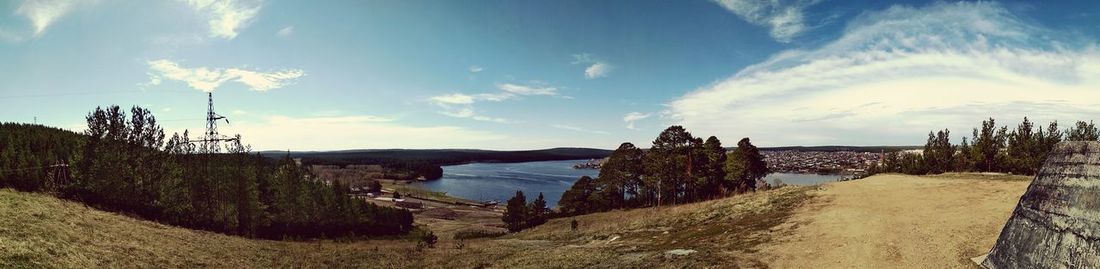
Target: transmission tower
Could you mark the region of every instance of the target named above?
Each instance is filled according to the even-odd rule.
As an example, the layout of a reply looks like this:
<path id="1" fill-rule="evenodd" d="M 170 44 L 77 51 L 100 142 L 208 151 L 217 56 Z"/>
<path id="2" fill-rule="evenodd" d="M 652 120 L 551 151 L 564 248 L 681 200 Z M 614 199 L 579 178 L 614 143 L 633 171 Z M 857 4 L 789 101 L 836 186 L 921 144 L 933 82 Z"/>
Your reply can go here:
<path id="1" fill-rule="evenodd" d="M 226 142 L 236 141 L 239 139 L 221 135 L 217 132 L 217 120 L 225 120 L 228 125 L 229 122 L 227 118 L 214 112 L 212 93 L 208 93 L 208 110 L 206 120 L 207 122 L 205 135 L 199 139 L 189 141 L 194 143 L 201 142 L 205 150 L 210 153 L 217 153 L 220 148 L 219 142 Z"/>

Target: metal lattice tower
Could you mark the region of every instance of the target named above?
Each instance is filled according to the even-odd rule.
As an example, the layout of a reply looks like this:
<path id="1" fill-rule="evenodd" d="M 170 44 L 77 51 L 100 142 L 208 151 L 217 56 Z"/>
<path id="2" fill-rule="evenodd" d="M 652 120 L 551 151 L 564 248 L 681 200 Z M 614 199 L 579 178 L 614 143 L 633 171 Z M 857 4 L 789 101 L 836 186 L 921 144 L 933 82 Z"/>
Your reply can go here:
<path id="1" fill-rule="evenodd" d="M 228 119 L 214 112 L 212 93 L 208 93 L 208 110 L 206 120 L 207 122 L 206 127 L 206 131 L 201 139 L 196 140 L 192 140 L 189 142 L 202 142 L 203 147 L 202 148 L 208 152 L 215 153 L 219 151 L 220 147 L 219 142 L 225 141 L 226 142 L 236 141 L 238 138 L 233 138 L 222 135 L 219 134 L 217 130 L 217 120 L 225 119 L 228 124 Z"/>

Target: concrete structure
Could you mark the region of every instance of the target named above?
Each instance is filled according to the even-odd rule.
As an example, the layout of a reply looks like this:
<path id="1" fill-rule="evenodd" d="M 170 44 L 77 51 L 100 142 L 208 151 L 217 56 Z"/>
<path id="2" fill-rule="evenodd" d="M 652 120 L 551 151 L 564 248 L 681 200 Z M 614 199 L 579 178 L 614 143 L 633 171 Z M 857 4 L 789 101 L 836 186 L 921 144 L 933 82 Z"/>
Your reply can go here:
<path id="1" fill-rule="evenodd" d="M 1100 268 L 1100 142 L 1062 142 L 1053 149 L 1008 220 L 993 248 L 981 263 L 983 267 L 992 269 L 1015 268 Z"/>

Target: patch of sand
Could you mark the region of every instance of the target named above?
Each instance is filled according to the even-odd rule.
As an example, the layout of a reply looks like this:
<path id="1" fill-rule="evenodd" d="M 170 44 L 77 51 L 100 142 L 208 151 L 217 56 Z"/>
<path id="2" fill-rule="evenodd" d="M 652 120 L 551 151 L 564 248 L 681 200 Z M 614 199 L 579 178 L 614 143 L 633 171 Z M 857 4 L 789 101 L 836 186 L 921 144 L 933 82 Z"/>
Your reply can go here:
<path id="1" fill-rule="evenodd" d="M 806 205 L 796 210 L 793 216 L 772 232 L 777 234 L 774 240 L 759 247 L 762 261 L 771 267 L 782 268 L 976 268 L 969 258 L 984 254 L 992 247 L 1020 197 L 1026 190 L 1030 180 L 993 180 L 971 179 L 964 177 L 926 177 L 902 175 L 881 175 L 861 180 L 825 184 Z"/>

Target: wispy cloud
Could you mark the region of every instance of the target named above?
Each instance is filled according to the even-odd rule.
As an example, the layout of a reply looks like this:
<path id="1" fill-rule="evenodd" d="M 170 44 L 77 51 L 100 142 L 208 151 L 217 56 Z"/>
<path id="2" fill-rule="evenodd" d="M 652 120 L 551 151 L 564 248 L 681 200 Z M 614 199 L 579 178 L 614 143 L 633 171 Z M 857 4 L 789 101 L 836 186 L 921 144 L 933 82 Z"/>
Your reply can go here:
<path id="1" fill-rule="evenodd" d="M 804 10 L 808 7 L 819 2 L 815 0 L 796 0 L 792 1 L 780 0 L 765 1 L 753 0 L 713 0 L 724 8 L 750 23 L 770 28 L 770 35 L 779 42 L 789 42 L 808 28 L 809 28 L 804 21 Z"/>
<path id="2" fill-rule="evenodd" d="M 194 10 L 205 15 L 208 20 L 209 30 L 210 37 L 233 39 L 239 34 L 239 30 L 247 26 L 259 12 L 263 4 L 262 0 L 183 0 Z"/>
<path id="3" fill-rule="evenodd" d="M 294 26 L 287 26 L 283 28 L 276 32 L 276 36 L 280 37 L 281 38 L 286 38 L 290 36 L 294 33 L 295 29 Z"/>
<path id="4" fill-rule="evenodd" d="M 472 73 L 477 73 L 481 72 L 485 70 L 483 67 L 474 65 L 475 66 L 470 66 L 468 70 Z"/>
<path id="5" fill-rule="evenodd" d="M 466 148 L 483 147 L 487 142 L 503 140 L 508 137 L 496 133 L 451 126 L 414 126 L 401 124 L 388 117 L 368 115 L 360 115 L 317 117 L 295 117 L 275 115 L 262 117 L 260 121 L 245 121 L 226 128 L 223 132 L 240 133 L 246 141 L 258 149 L 273 150 L 329 150 L 367 148 L 392 148 L 394 144 L 409 148 Z"/>
<path id="6" fill-rule="evenodd" d="M 70 13 L 77 3 L 77 0 L 27 0 L 16 9 L 16 14 L 24 16 L 31 21 L 34 37 L 40 37 L 47 29 L 51 25 L 66 14 Z"/>
<path id="7" fill-rule="evenodd" d="M 482 121 L 486 121 L 502 123 L 515 123 L 516 121 L 503 118 L 486 116 L 479 114 L 475 111 L 474 104 L 481 101 L 499 102 L 524 96 L 557 96 L 558 92 L 556 87 L 550 86 L 543 82 L 536 81 L 529 84 L 501 83 L 495 85 L 500 92 L 474 94 L 454 93 L 435 96 L 429 98 L 428 101 L 435 105 L 444 109 L 440 114 L 458 118 L 467 118 Z"/>
<path id="8" fill-rule="evenodd" d="M 588 79 L 592 79 L 606 77 L 615 67 L 603 60 L 598 60 L 594 55 L 587 53 L 573 55 L 574 60 L 571 64 L 584 64 L 589 66 L 585 70 L 585 77 Z"/>
<path id="9" fill-rule="evenodd" d="M 464 105 L 473 104 L 475 100 L 473 96 L 459 93 L 455 93 L 451 94 L 437 96 L 434 96 L 429 99 L 437 105 Z"/>
<path id="10" fill-rule="evenodd" d="M 626 124 L 626 129 L 637 130 L 635 126 L 635 122 L 648 118 L 652 115 L 648 113 L 635 112 L 631 112 L 624 115 L 623 120 Z"/>
<path id="11" fill-rule="evenodd" d="M 503 91 L 511 94 L 522 95 L 541 95 L 552 96 L 558 94 L 558 89 L 555 87 L 543 85 L 543 83 L 538 83 L 526 85 L 509 83 L 504 83 L 500 84 L 497 84 L 497 88 Z"/>
<path id="12" fill-rule="evenodd" d="M 471 119 L 479 121 L 484 121 L 500 123 L 512 123 L 513 121 L 504 118 L 485 116 L 486 115 L 477 114 L 472 106 L 467 106 L 456 110 L 444 111 L 439 111 L 440 114 L 452 117 L 459 118 L 464 118 Z"/>
<path id="13" fill-rule="evenodd" d="M 1063 122 L 1100 116 L 1094 101 L 1100 98 L 1100 50 L 1094 41 L 1083 41 L 1020 19 L 998 3 L 938 3 L 922 8 L 896 6 L 880 12 L 868 13 L 853 20 L 838 39 L 813 50 L 792 50 L 778 53 L 766 61 L 746 68 L 726 79 L 700 88 L 672 101 L 666 113 L 671 120 L 699 132 L 731 136 L 752 136 L 765 144 L 911 144 L 921 142 L 921 130 L 948 128 L 959 131 L 968 130 L 982 119 L 992 116 L 1007 122 L 1028 116 L 1037 121 L 1059 120 Z M 824 115 L 809 118 L 805 115 Z"/>
<path id="14" fill-rule="evenodd" d="M 584 128 L 569 125 L 559 124 L 554 124 L 550 127 L 561 129 L 573 131 L 589 133 L 596 134 L 605 135 L 609 134 L 608 132 L 604 131 L 596 130 L 592 130 Z"/>
<path id="15" fill-rule="evenodd" d="M 264 72 L 248 70 L 237 68 L 212 68 L 202 67 L 188 68 L 170 60 L 161 59 L 147 62 L 149 66 L 150 81 L 146 85 L 152 86 L 161 84 L 163 79 L 185 82 L 189 87 L 206 92 L 211 92 L 227 81 L 235 81 L 243 84 L 255 91 L 265 91 L 283 87 L 306 74 L 301 70 L 293 69 L 271 72 Z"/>

